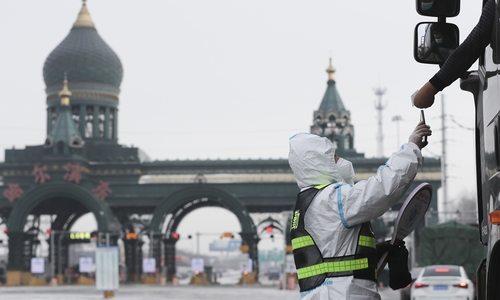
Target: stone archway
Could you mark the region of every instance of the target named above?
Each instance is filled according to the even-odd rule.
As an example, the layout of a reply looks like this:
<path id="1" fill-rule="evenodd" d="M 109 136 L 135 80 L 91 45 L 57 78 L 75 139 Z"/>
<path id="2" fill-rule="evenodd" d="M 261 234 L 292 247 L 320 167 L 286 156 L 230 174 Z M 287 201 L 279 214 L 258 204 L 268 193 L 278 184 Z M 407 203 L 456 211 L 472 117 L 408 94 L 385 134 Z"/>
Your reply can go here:
<path id="1" fill-rule="evenodd" d="M 155 211 L 149 227 L 150 234 L 154 237 L 153 245 L 159 244 L 159 240 L 163 239 L 165 244 L 165 263 L 167 267 L 167 280 L 171 280 L 176 273 L 175 260 L 175 244 L 176 240 L 170 238 L 171 233 L 175 231 L 181 220 L 190 212 L 198 208 L 209 206 L 216 206 L 224 208 L 235 214 L 240 223 L 241 227 L 240 235 L 245 246 L 248 246 L 248 253 L 253 262 L 253 269 L 256 277 L 258 273 L 258 254 L 257 245 L 259 240 L 255 225 L 246 208 L 238 198 L 221 189 L 212 186 L 204 185 L 195 185 L 183 189 L 165 198 Z M 163 225 L 168 215 L 172 216 L 169 221 L 165 232 L 162 232 Z M 161 257 L 161 252 L 155 251 L 154 257 Z"/>
<path id="2" fill-rule="evenodd" d="M 57 214 L 57 218 L 52 225 L 58 230 L 62 229 L 63 224 L 69 225 L 73 223 L 76 217 L 82 215 L 84 211 L 90 211 L 95 217 L 99 232 L 117 233 L 120 227 L 109 207 L 94 196 L 90 190 L 78 185 L 59 181 L 53 181 L 35 187 L 26 192 L 22 197 L 15 202 L 7 222 L 8 235 L 9 239 L 9 259 L 7 277 L 8 284 L 13 285 L 18 285 L 24 282 L 29 273 L 30 260 L 31 258 L 19 251 L 26 243 L 26 234 L 24 230 L 27 218 L 35 210 L 43 210 L 45 214 Z M 73 212 L 67 211 L 63 211 L 60 207 L 42 206 L 51 203 L 52 200 L 59 204 L 67 202 L 74 203 L 73 207 L 68 207 L 69 211 L 74 208 Z"/>
<path id="3" fill-rule="evenodd" d="M 27 217 L 34 208 L 41 203 L 51 198 L 62 197 L 71 199 L 83 205 L 88 211 L 93 213 L 95 217 L 99 231 L 104 232 L 112 232 L 119 231 L 120 226 L 116 221 L 113 214 L 107 205 L 95 197 L 90 190 L 77 185 L 65 182 L 49 182 L 28 191 L 19 199 L 15 202 L 7 223 L 7 227 L 9 231 L 22 231 L 24 227 L 24 223 Z"/>

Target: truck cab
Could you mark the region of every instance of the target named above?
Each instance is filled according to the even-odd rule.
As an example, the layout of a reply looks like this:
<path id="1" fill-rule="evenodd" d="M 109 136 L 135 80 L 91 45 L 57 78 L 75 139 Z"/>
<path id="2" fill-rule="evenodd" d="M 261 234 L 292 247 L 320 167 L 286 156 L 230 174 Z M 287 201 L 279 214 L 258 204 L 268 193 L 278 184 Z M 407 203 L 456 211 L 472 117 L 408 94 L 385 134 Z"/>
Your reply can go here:
<path id="1" fill-rule="evenodd" d="M 499 0 L 495 0 L 495 16 L 489 44 L 484 50 L 479 58 L 477 70 L 463 74 L 460 84 L 462 90 L 470 92 L 474 98 L 475 110 L 475 122 L 476 174 L 479 241 L 487 247 L 487 254 L 477 268 L 476 296 L 478 300 L 500 299 L 500 267 L 500 207 L 500 78 L 499 74 L 500 54 L 500 45 Z M 446 17 L 449 17 L 451 12 L 459 14 L 460 0 L 446 0 L 450 5 L 447 10 L 434 8 L 434 12 L 427 14 L 421 10 L 423 4 L 438 1 L 416 0 L 417 12 L 422 15 L 438 17 L 437 22 L 423 23 L 417 24 L 415 31 L 414 57 L 417 62 L 442 65 L 447 59 L 437 61 L 424 59 L 415 54 L 418 50 L 417 40 L 422 38 L 416 34 L 418 26 L 430 26 L 438 24 L 446 24 Z M 484 7 L 488 0 L 479 0 Z M 449 8 L 459 8 L 454 10 Z"/>

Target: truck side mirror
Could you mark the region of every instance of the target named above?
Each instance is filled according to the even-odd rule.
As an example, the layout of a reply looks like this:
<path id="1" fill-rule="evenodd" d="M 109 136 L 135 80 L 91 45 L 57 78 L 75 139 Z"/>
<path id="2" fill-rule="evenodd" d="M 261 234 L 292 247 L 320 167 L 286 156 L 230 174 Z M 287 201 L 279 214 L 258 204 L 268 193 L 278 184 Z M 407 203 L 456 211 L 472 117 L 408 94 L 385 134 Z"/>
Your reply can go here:
<path id="1" fill-rule="evenodd" d="M 421 15 L 435 17 L 454 17 L 458 15 L 460 11 L 460 0 L 416 0 L 416 8 L 417 12 Z"/>
<path id="2" fill-rule="evenodd" d="M 454 24 L 448 23 L 426 22 L 416 24 L 414 36 L 414 57 L 417 62 L 429 64 L 442 64 L 459 45 L 459 28 Z"/>

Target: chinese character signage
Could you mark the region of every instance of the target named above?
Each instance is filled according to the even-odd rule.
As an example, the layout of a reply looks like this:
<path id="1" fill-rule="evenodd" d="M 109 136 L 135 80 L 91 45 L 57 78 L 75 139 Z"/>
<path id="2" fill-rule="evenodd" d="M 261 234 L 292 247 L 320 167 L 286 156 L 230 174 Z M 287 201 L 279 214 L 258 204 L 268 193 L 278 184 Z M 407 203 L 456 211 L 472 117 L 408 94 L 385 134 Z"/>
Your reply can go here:
<path id="1" fill-rule="evenodd" d="M 14 202 L 14 201 L 22 196 L 24 192 L 23 191 L 19 186 L 19 184 L 8 184 L 8 188 L 5 190 L 4 190 L 3 194 L 10 202 Z"/>
<path id="2" fill-rule="evenodd" d="M 96 197 L 102 201 L 104 201 L 107 196 L 112 193 L 112 191 L 109 187 L 109 184 L 103 181 L 100 181 L 97 187 L 92 190 L 92 191 Z"/>
<path id="3" fill-rule="evenodd" d="M 46 181 L 51 179 L 51 177 L 47 172 L 47 166 L 45 165 L 41 166 L 34 166 L 34 168 L 32 174 L 35 178 L 34 177 L 34 182 L 37 183 L 44 184 Z"/>
<path id="4" fill-rule="evenodd" d="M 81 175 L 83 168 L 83 167 L 77 164 L 73 164 L 69 163 L 66 166 L 66 173 L 64 176 L 64 180 L 65 180 L 69 182 L 74 182 L 77 184 L 79 184 L 81 180 Z"/>

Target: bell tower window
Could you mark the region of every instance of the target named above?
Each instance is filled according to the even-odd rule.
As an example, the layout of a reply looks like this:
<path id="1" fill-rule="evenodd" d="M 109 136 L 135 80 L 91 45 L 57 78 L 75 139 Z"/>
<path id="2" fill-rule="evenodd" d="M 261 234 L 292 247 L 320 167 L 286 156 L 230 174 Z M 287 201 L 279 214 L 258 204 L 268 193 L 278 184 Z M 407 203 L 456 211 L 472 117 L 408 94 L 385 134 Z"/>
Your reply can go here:
<path id="1" fill-rule="evenodd" d="M 114 115 L 115 111 L 114 109 L 110 109 L 109 112 L 109 123 L 108 134 L 108 138 L 112 139 L 116 138 L 114 136 Z"/>
<path id="2" fill-rule="evenodd" d="M 87 107 L 87 112 L 85 118 L 85 136 L 86 138 L 90 138 L 93 137 L 93 107 Z"/>
<path id="3" fill-rule="evenodd" d="M 99 107 L 99 114 L 98 119 L 99 117 L 98 127 L 99 131 L 98 132 L 99 137 L 105 138 L 105 108 L 103 107 Z"/>
<path id="4" fill-rule="evenodd" d="M 345 149 L 351 149 L 351 137 L 349 134 L 345 136 L 345 140 L 344 143 Z"/>
<path id="5" fill-rule="evenodd" d="M 72 109 L 72 118 L 75 123 L 77 129 L 78 127 L 79 129 L 80 117 L 80 110 L 79 106 L 73 106 Z"/>

